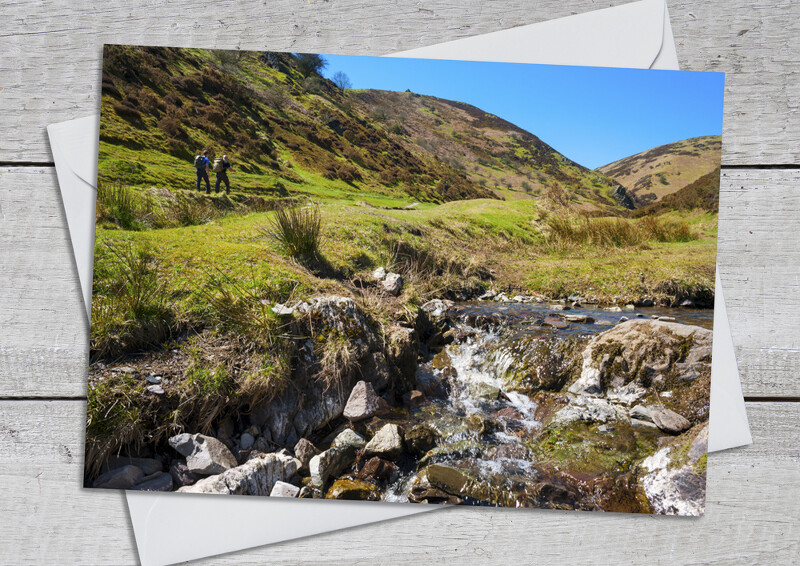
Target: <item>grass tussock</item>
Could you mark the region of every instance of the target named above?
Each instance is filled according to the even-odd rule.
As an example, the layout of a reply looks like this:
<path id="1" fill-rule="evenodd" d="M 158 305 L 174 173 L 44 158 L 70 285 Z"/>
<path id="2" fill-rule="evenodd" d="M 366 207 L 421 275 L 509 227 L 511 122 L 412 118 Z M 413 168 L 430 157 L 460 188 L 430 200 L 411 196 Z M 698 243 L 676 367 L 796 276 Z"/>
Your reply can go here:
<path id="1" fill-rule="evenodd" d="M 131 244 L 114 244 L 106 242 L 95 249 L 95 274 L 93 290 L 93 304 L 91 334 L 91 354 L 93 359 L 110 358 L 158 344 L 167 339 L 175 328 L 175 315 L 168 301 L 164 282 L 159 276 L 158 265 L 152 253 L 144 247 L 137 247 Z"/>
<path id="2" fill-rule="evenodd" d="M 341 395 L 342 391 L 342 384 L 347 376 L 352 376 L 355 372 L 360 371 L 359 362 L 352 342 L 339 332 L 333 331 L 328 334 L 324 341 L 319 343 L 317 350 L 319 370 L 316 375 L 316 379 L 324 383 L 326 391 L 334 386 Z"/>
<path id="3" fill-rule="evenodd" d="M 308 261 L 318 258 L 320 254 L 319 248 L 321 240 L 322 218 L 318 205 L 300 206 L 295 205 L 278 207 L 275 211 L 275 215 L 270 225 L 265 231 L 271 238 L 275 240 L 290 257 L 302 261 Z"/>
<path id="4" fill-rule="evenodd" d="M 148 221 L 152 220 L 154 212 L 147 202 L 137 196 L 134 190 L 120 183 L 107 183 L 99 182 L 97 191 L 96 216 L 98 223 L 112 224 L 124 230 L 142 230 L 148 226 Z"/>
<path id="5" fill-rule="evenodd" d="M 635 246 L 651 242 L 686 242 L 697 239 L 698 235 L 688 222 L 682 219 L 665 217 L 649 216 L 637 221 L 620 218 L 589 218 L 581 216 L 561 216 L 551 215 L 545 220 L 548 231 L 547 243 L 560 248 L 568 248 L 578 246 L 590 246 L 604 248 L 619 248 Z"/>

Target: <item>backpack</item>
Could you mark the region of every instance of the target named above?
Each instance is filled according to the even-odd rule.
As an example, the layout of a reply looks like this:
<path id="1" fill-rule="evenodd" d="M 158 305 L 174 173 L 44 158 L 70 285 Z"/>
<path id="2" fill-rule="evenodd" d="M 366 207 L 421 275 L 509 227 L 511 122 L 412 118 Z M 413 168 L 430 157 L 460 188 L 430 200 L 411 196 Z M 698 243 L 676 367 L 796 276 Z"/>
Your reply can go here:
<path id="1" fill-rule="evenodd" d="M 218 173 L 223 171 L 224 170 L 223 161 L 221 158 L 216 158 L 214 161 L 213 166 L 212 168 L 213 172 Z"/>
<path id="2" fill-rule="evenodd" d="M 205 158 L 202 154 L 197 156 L 196 156 L 194 161 L 194 165 L 197 170 L 203 170 L 205 166 Z"/>

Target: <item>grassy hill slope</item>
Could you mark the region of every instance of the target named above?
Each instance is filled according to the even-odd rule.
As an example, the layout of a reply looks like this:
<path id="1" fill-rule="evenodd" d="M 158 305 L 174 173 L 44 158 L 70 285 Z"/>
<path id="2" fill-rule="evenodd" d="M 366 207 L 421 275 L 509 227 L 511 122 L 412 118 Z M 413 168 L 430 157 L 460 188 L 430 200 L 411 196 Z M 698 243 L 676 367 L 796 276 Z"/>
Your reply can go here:
<path id="1" fill-rule="evenodd" d="M 659 214 L 671 211 L 689 211 L 697 209 L 712 213 L 717 213 L 719 209 L 720 167 L 701 177 L 692 183 L 673 193 L 665 196 L 657 202 L 635 211 L 633 216 L 639 216 Z"/>
<path id="2" fill-rule="evenodd" d="M 721 156 L 721 136 L 705 136 L 685 140 L 657 147 L 600 167 L 596 170 L 618 181 L 635 199 L 638 208 L 655 202 L 668 195 L 676 192 L 719 167 Z"/>
<path id="3" fill-rule="evenodd" d="M 227 153 L 238 167 L 236 188 L 265 196 L 297 192 L 319 197 L 371 197 L 374 204 L 392 204 L 393 199 L 411 198 L 423 202 L 442 202 L 474 198 L 527 198 L 547 193 L 568 204 L 582 208 L 612 210 L 619 208 L 612 195 L 612 180 L 571 162 L 530 133 L 469 105 L 409 93 L 378 91 L 343 91 L 317 73 L 303 73 L 295 56 L 281 53 L 221 52 L 203 50 L 107 46 L 103 77 L 99 180 L 143 187 L 192 188 L 194 181 L 192 158 L 203 147 L 211 148 L 212 157 Z"/>

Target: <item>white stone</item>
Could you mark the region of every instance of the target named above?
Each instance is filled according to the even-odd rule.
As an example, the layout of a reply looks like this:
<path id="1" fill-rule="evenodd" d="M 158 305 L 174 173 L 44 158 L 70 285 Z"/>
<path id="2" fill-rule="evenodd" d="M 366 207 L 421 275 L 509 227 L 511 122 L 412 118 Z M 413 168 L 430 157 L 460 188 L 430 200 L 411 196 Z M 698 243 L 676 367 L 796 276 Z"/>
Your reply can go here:
<path id="1" fill-rule="evenodd" d="M 381 283 L 384 289 L 389 293 L 395 296 L 399 295 L 402 289 L 403 283 L 403 279 L 399 274 L 393 273 L 388 273 Z"/>
<path id="2" fill-rule="evenodd" d="M 293 498 L 297 497 L 300 491 L 300 488 L 289 483 L 282 481 L 277 481 L 273 487 L 270 493 L 270 497 L 286 497 Z"/>

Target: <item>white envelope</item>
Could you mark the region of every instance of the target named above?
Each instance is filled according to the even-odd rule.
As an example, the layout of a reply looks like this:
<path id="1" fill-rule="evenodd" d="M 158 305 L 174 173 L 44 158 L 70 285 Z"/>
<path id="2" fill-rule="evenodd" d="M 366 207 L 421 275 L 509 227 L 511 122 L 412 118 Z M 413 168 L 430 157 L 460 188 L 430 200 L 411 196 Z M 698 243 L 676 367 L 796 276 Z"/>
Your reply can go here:
<path id="1" fill-rule="evenodd" d="M 249 497 L 210 498 L 204 495 L 125 492 L 140 558 L 144 566 L 170 564 L 438 509 L 434 506 L 392 504 L 380 505 L 364 502 L 265 499 Z M 394 56 L 615 67 L 678 69 L 677 55 L 664 0 L 644 0 L 630 4 L 399 53 Z M 97 161 L 98 116 L 92 116 L 47 127 L 86 306 L 90 313 Z M 717 274 L 715 303 L 711 401 L 709 452 L 752 443 L 720 281 Z M 234 518 L 248 516 L 244 524 Z M 192 536 L 197 532 L 208 533 L 203 537 Z M 213 517 L 214 529 L 207 529 Z"/>

